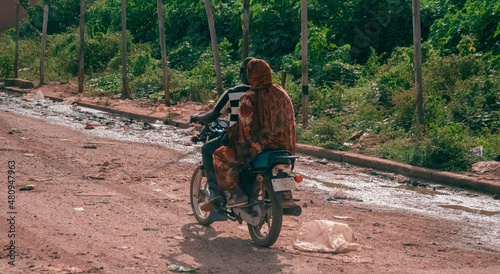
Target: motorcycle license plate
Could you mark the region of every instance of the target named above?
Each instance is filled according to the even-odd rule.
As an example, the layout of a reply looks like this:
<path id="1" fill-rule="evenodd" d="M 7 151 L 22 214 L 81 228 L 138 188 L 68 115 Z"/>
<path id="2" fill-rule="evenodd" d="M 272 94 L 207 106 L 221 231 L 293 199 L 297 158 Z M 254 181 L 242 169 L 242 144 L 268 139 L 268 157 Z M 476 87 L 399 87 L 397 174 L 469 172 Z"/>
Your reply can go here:
<path id="1" fill-rule="evenodd" d="M 278 192 L 280 191 L 295 190 L 296 188 L 296 183 L 293 177 L 289 177 L 285 178 L 281 178 L 273 179 L 271 180 L 273 185 L 274 191 Z"/>

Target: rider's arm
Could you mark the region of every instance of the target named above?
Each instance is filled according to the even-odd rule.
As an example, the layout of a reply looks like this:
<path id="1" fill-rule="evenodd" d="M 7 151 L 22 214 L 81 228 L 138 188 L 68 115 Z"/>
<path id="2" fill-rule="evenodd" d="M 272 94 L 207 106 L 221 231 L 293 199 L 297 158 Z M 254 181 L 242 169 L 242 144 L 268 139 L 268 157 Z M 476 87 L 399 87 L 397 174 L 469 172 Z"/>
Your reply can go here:
<path id="1" fill-rule="evenodd" d="M 202 123 L 206 124 L 211 122 L 215 120 L 223 114 L 227 109 L 229 102 L 229 96 L 228 94 L 229 90 L 228 90 L 222 94 L 215 106 L 214 109 L 208 112 L 200 114 L 196 114 L 195 116 L 196 116 L 195 120 Z"/>
<path id="2" fill-rule="evenodd" d="M 196 120 L 201 123 L 206 124 L 211 122 L 218 118 L 220 115 L 220 113 L 216 112 L 215 109 L 208 112 L 196 115 Z"/>

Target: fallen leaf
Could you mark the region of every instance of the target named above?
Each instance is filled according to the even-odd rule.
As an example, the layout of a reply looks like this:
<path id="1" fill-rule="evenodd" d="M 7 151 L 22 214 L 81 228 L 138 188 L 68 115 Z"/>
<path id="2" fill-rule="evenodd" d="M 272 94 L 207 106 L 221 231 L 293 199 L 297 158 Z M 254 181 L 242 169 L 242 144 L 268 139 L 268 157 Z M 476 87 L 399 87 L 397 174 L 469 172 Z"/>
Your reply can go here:
<path id="1" fill-rule="evenodd" d="M 26 185 L 26 186 L 19 189 L 21 191 L 30 191 L 34 189 L 34 185 Z"/>
<path id="2" fill-rule="evenodd" d="M 93 145 L 86 145 L 84 146 L 83 147 L 83 148 L 90 149 L 97 149 L 97 146 Z"/>

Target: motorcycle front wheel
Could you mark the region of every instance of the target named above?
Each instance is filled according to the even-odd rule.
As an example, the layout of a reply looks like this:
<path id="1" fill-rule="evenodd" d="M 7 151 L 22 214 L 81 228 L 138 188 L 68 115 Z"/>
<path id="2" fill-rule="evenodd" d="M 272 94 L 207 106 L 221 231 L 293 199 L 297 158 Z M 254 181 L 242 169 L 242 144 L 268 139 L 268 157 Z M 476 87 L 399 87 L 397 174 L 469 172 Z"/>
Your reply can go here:
<path id="1" fill-rule="evenodd" d="M 200 207 L 204 202 L 208 201 L 210 196 L 208 184 L 205 176 L 203 176 L 202 171 L 198 166 L 194 172 L 191 180 L 190 189 L 190 200 L 193 213 L 195 217 L 199 224 L 207 226 L 214 222 L 210 220 L 209 216 L 209 212 L 202 211 Z"/>
<path id="2" fill-rule="evenodd" d="M 281 230 L 282 224 L 283 210 L 276 198 L 269 178 L 264 177 L 263 183 L 255 182 L 252 188 L 251 200 L 260 202 L 263 208 L 264 219 L 259 225 L 255 226 L 248 224 L 248 228 L 252 239 L 256 245 L 263 247 L 268 247 L 274 244 L 278 238 Z"/>

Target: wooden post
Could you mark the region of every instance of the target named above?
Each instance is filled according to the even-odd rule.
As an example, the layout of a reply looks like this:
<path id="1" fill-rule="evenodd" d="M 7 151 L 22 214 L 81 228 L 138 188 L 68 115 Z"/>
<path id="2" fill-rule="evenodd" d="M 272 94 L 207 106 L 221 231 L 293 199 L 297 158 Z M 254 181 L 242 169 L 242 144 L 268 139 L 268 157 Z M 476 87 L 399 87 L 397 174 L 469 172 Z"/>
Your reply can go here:
<path id="1" fill-rule="evenodd" d="M 302 124 L 303 128 L 307 128 L 308 124 L 308 97 L 309 93 L 308 86 L 308 37 L 307 14 L 307 0 L 301 0 L 301 25 L 302 31 L 301 29 L 302 35 L 302 111 L 303 119 Z"/>
<path id="2" fill-rule="evenodd" d="M 166 48 L 164 31 L 163 14 L 163 7 L 162 0 L 157 0 L 157 10 L 158 16 L 159 32 L 159 36 L 161 53 L 162 61 L 163 79 L 165 103 L 166 106 L 170 106 L 171 104 L 170 100 L 169 87 L 168 62 L 167 64 Z"/>
<path id="3" fill-rule="evenodd" d="M 223 91 L 221 71 L 220 61 L 219 56 L 217 40 L 214 23 L 212 10 L 211 5 L 211 1 L 209 0 L 204 0 L 207 16 L 209 27 L 211 37 L 213 53 L 214 62 L 214 66 L 216 71 L 216 81 L 217 91 L 219 95 L 222 95 Z"/>
<path id="4" fill-rule="evenodd" d="M 421 40 L 420 11 L 420 5 L 419 0 L 412 0 L 413 14 L 413 28 L 414 50 L 414 62 L 415 84 L 416 111 L 417 117 L 416 115 L 417 130 L 420 137 L 423 132 L 424 118 L 423 98 L 422 83 L 422 63 Z"/>
<path id="5" fill-rule="evenodd" d="M 78 93 L 83 93 L 84 79 L 84 22 L 85 4 L 85 0 L 81 0 L 80 7 L 80 21 L 79 42 L 79 63 L 78 84 Z"/>
<path id="6" fill-rule="evenodd" d="M 126 99 L 131 98 L 131 96 L 128 84 L 127 77 L 127 50 L 126 29 L 126 0 L 121 0 L 122 16 L 121 20 L 122 24 L 122 55 L 121 53 L 122 61 L 122 88 L 121 99 Z"/>
<path id="7" fill-rule="evenodd" d="M 43 85 L 45 83 L 44 78 L 44 65 L 45 57 L 46 43 L 47 31 L 48 17 L 49 7 L 46 3 L 44 6 L 44 14 L 42 32 L 41 50 L 40 67 L 40 81 L 39 85 Z"/>
<path id="8" fill-rule="evenodd" d="M 15 51 L 14 70 L 14 78 L 18 78 L 18 73 L 19 67 L 18 69 L 19 59 L 19 50 L 18 46 L 19 36 L 19 19 L 20 5 L 21 4 L 17 3 L 16 8 L 16 30 L 15 47 Z"/>
<path id="9" fill-rule="evenodd" d="M 249 56 L 249 1 L 251 0 L 243 0 L 243 26 L 242 47 L 242 60 L 243 60 Z"/>

